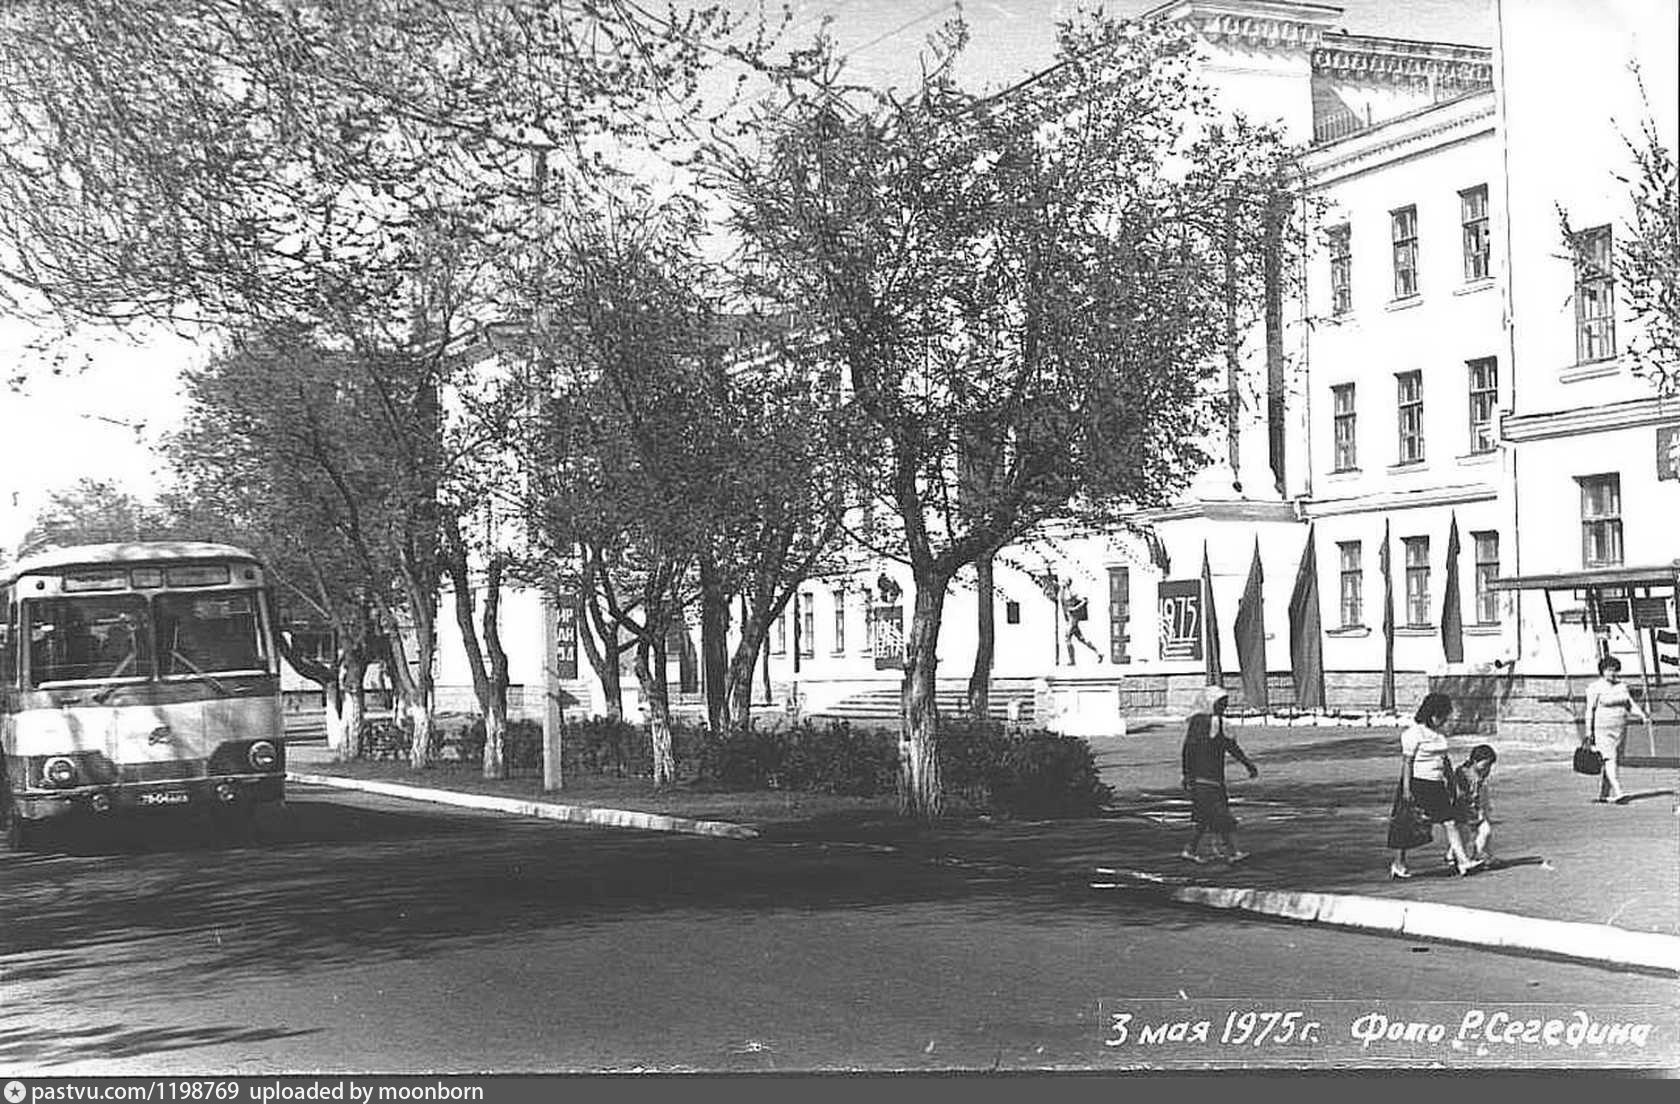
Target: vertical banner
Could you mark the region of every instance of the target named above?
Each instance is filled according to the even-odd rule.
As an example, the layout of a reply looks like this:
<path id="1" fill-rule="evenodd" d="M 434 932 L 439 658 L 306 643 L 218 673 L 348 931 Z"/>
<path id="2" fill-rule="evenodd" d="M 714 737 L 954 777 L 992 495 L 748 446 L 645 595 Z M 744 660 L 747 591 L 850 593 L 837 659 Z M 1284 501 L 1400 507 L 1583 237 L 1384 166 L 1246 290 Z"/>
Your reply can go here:
<path id="1" fill-rule="evenodd" d="M 1289 606 L 1291 668 L 1296 695 L 1296 707 L 1300 709 L 1323 709 L 1325 704 L 1322 631 L 1315 546 L 1315 529 L 1310 526 Z"/>
<path id="2" fill-rule="evenodd" d="M 1460 542 L 1455 510 L 1452 514 L 1446 552 L 1444 600 L 1440 623 L 1444 657 L 1448 663 L 1461 663 L 1463 659 L 1463 630 L 1459 575 Z"/>
<path id="3" fill-rule="evenodd" d="M 1201 574 L 1204 672 L 1208 685 L 1219 686 L 1223 684 L 1223 673 L 1220 649 L 1219 631 L 1214 599 L 1207 543 L 1204 539 L 1203 560 Z"/>
<path id="4" fill-rule="evenodd" d="M 1382 628 L 1384 643 L 1384 665 L 1381 684 L 1380 708 L 1386 711 L 1394 711 L 1396 699 L 1394 659 L 1394 616 L 1389 521 L 1385 519 L 1384 535 L 1379 555 L 1379 561 L 1383 584 L 1383 617 Z"/>
<path id="5" fill-rule="evenodd" d="M 1234 622 L 1238 660 L 1245 703 L 1250 710 L 1263 713 L 1270 709 L 1266 675 L 1266 651 L 1263 618 L 1263 572 L 1258 541 L 1256 537 L 1250 570 Z"/>
<path id="6" fill-rule="evenodd" d="M 1130 662 L 1128 650 L 1129 636 L 1128 632 L 1129 612 L 1129 569 L 1125 567 L 1111 567 L 1107 568 L 1109 580 L 1109 657 L 1111 663 L 1122 664 Z"/>
<path id="7" fill-rule="evenodd" d="M 1164 660 L 1202 660 L 1202 634 L 1201 585 L 1199 580 L 1161 581 L 1158 585 L 1158 603 L 1160 658 Z"/>

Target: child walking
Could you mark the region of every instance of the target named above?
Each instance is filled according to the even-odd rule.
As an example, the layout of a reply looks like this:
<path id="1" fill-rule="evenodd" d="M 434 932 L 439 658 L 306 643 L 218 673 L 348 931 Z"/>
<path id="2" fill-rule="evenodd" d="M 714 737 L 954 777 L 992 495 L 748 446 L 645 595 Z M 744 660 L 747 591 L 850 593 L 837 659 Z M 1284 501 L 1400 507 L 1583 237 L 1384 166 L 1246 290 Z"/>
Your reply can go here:
<path id="1" fill-rule="evenodd" d="M 1198 864 L 1207 861 L 1200 855 L 1200 846 L 1205 833 L 1213 832 L 1218 842 L 1215 853 L 1230 863 L 1239 863 L 1249 856 L 1237 848 L 1233 834 L 1237 821 L 1229 812 L 1225 776 L 1225 758 L 1228 754 L 1246 767 L 1250 778 L 1256 778 L 1259 772 L 1235 741 L 1224 732 L 1223 717 L 1228 701 L 1228 693 L 1218 686 L 1208 686 L 1203 690 L 1200 703 L 1189 719 L 1182 751 L 1183 786 L 1191 796 L 1194 834 L 1190 843 L 1180 854 L 1181 858 Z"/>

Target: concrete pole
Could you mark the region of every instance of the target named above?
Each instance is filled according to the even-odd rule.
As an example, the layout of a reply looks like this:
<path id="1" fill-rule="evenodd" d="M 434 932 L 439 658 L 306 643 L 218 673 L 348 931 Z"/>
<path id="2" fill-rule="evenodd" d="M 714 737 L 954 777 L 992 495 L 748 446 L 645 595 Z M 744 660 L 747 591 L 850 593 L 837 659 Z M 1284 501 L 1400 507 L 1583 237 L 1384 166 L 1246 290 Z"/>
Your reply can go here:
<path id="1" fill-rule="evenodd" d="M 562 760 L 563 713 L 561 707 L 558 662 L 558 613 L 553 595 L 545 589 L 542 598 L 543 654 L 544 658 L 543 771 L 543 791 L 549 792 L 562 790 L 564 783 Z"/>

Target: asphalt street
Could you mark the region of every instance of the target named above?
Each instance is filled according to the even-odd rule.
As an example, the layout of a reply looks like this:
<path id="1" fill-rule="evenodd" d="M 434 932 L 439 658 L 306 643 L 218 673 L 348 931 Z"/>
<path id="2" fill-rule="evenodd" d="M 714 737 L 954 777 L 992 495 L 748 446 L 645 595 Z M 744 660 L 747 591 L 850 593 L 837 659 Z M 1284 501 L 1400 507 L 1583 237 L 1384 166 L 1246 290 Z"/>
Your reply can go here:
<path id="1" fill-rule="evenodd" d="M 804 1071 L 808 1070 L 1099 1069 L 1167 1060 L 1107 1046 L 1098 1008 L 1241 997 L 1268 1002 L 1337 1001 L 1389 1011 L 1415 1001 L 1538 1002 L 1563 1007 L 1675 1006 L 1675 980 L 1188 910 L 1091 889 L 1068 872 L 953 861 L 812 840 L 744 842 L 584 828 L 294 786 L 290 807 L 266 816 L 255 845 L 215 844 L 196 824 L 156 821 L 58 838 L 39 854 L 0 858 L 0 1067 L 6 1073 L 523 1072 L 622 1070 Z M 1309 1065 L 1313 1057 L 1271 1050 L 1244 1060 L 1284 1066 Z M 1666 1051 L 1640 1053 L 1635 1064 L 1680 1065 L 1671 1038 Z"/>

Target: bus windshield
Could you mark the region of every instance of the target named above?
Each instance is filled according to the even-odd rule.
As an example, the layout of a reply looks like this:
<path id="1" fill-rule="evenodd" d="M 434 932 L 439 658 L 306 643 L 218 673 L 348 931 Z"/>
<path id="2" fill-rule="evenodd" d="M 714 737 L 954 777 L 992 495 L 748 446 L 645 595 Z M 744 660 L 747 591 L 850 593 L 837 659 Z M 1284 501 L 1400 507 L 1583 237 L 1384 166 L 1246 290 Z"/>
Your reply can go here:
<path id="1" fill-rule="evenodd" d="M 255 592 L 165 593 L 155 597 L 161 675 L 165 677 L 268 670 L 268 664 L 259 622 Z"/>
<path id="2" fill-rule="evenodd" d="M 145 598 L 137 595 L 103 595 L 26 601 L 30 675 L 33 686 L 56 682 L 148 678 L 151 674 L 151 622 Z"/>

